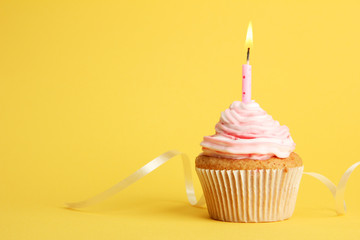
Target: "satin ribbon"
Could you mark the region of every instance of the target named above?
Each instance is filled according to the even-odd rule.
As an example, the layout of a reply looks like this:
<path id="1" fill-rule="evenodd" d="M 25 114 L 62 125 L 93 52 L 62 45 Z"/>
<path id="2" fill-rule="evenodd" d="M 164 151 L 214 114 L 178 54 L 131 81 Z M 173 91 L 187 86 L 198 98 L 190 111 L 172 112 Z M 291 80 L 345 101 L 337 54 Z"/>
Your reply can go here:
<path id="1" fill-rule="evenodd" d="M 171 150 L 162 154 L 151 161 L 120 182 L 105 191 L 86 200 L 78 202 L 66 203 L 68 208 L 77 209 L 86 207 L 100 202 L 118 193 L 153 171 L 176 156 L 180 155 L 182 159 L 183 163 L 185 182 L 185 187 L 188 200 L 192 206 L 199 207 L 205 205 L 205 200 L 203 194 L 199 200 L 197 200 L 195 193 L 190 162 L 189 157 L 184 153 L 175 150 Z M 314 177 L 323 183 L 331 192 L 335 200 L 335 210 L 340 215 L 346 213 L 346 207 L 344 197 L 346 184 L 351 174 L 360 163 L 360 161 L 350 166 L 342 176 L 337 187 L 331 180 L 320 174 L 313 172 L 304 172 L 303 174 Z"/>
<path id="2" fill-rule="evenodd" d="M 337 186 L 330 180 L 324 176 L 318 173 L 310 172 L 306 172 L 302 173 L 313 177 L 317 179 L 323 183 L 329 189 L 333 196 L 335 200 L 335 209 L 338 214 L 338 215 L 342 215 L 346 213 L 346 206 L 344 198 L 345 192 L 346 184 L 351 174 L 355 169 L 357 167 L 360 165 L 359 161 L 348 168 L 341 178 L 338 185 Z"/>
<path id="3" fill-rule="evenodd" d="M 179 155 L 182 157 L 183 163 L 185 181 L 185 185 L 187 197 L 189 202 L 192 206 L 199 207 L 204 206 L 205 202 L 204 196 L 202 195 L 198 202 L 196 199 L 191 169 L 190 165 L 190 161 L 187 155 L 176 150 L 172 150 L 162 154 L 151 161 L 139 169 L 129 176 L 112 187 L 103 192 L 88 199 L 83 201 L 70 203 L 66 203 L 67 207 L 75 209 L 78 208 L 83 208 L 100 202 L 112 196 L 126 188 L 156 169 L 174 157 Z"/>

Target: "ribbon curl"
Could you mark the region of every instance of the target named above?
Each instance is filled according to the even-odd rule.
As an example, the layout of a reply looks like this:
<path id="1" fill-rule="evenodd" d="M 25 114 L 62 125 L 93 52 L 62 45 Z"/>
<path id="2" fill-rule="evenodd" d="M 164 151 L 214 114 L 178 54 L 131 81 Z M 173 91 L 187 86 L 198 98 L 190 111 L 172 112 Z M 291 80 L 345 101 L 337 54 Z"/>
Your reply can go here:
<path id="1" fill-rule="evenodd" d="M 151 161 L 120 182 L 105 191 L 86 200 L 78 202 L 66 203 L 68 208 L 76 209 L 90 206 L 100 202 L 118 193 L 153 171 L 176 156 L 180 155 L 183 161 L 185 184 L 186 193 L 189 202 L 192 206 L 199 207 L 205 205 L 205 199 L 203 195 L 197 200 L 195 193 L 190 162 L 189 157 L 184 153 L 175 150 L 171 150 L 162 154 Z M 323 183 L 331 192 L 335 200 L 335 210 L 340 215 L 346 213 L 346 207 L 344 197 L 346 184 L 351 174 L 360 164 L 359 161 L 348 168 L 341 178 L 337 187 L 330 179 L 318 173 L 312 172 L 304 172 L 303 174 L 314 177 Z"/>
<path id="2" fill-rule="evenodd" d="M 360 165 L 359 161 L 348 168 L 344 174 L 342 176 L 339 182 L 338 186 L 337 186 L 330 180 L 324 176 L 318 173 L 310 172 L 306 172 L 302 173 L 313 177 L 319 180 L 324 184 L 325 184 L 332 194 L 335 200 L 335 209 L 338 215 L 342 215 L 346 213 L 346 206 L 344 198 L 345 198 L 345 192 L 346 184 L 351 174 L 355 169 L 357 167 Z"/>
<path id="3" fill-rule="evenodd" d="M 171 159 L 176 156 L 181 155 L 183 162 L 186 192 L 188 200 L 191 205 L 196 207 L 200 207 L 205 204 L 205 200 L 203 194 L 198 202 L 195 193 L 192 175 L 190 164 L 190 161 L 187 155 L 176 150 L 172 150 L 162 154 L 151 161 L 139 169 L 129 176 L 112 187 L 103 192 L 88 199 L 83 201 L 70 203 L 66 203 L 67 207 L 74 209 L 79 208 L 83 208 L 100 202 L 112 196 L 128 187 L 137 181 L 153 171 Z"/>

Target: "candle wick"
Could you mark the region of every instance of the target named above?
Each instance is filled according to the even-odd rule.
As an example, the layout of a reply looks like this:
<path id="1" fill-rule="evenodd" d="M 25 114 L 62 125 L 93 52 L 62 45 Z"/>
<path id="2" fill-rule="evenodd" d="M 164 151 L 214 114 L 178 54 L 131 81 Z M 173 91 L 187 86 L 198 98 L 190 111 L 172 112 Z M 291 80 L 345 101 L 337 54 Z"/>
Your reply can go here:
<path id="1" fill-rule="evenodd" d="M 250 52 L 250 48 L 248 48 L 247 51 L 247 65 L 249 65 L 249 60 Z"/>

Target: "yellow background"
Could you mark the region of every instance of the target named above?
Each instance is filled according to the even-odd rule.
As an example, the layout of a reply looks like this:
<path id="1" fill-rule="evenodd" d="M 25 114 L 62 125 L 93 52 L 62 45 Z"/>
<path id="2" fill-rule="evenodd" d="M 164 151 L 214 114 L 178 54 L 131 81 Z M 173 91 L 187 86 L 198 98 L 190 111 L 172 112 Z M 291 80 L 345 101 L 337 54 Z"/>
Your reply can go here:
<path id="1" fill-rule="evenodd" d="M 289 220 L 277 223 L 255 224 L 233 224 L 209 220 L 206 209 L 193 208 L 187 203 L 180 159 L 175 159 L 116 196 L 96 206 L 79 211 L 63 209 L 63 202 L 82 200 L 110 187 L 155 157 L 170 149 L 177 149 L 189 154 L 192 159 L 201 151 L 199 144 L 203 136 L 212 134 L 221 112 L 241 96 L 241 66 L 245 61 L 244 41 L 249 20 L 253 21 L 254 35 L 254 49 L 251 53 L 251 63 L 253 67 L 253 98 L 273 117 L 289 127 L 298 152 L 304 160 L 305 170 L 322 173 L 337 183 L 344 171 L 359 159 L 360 117 L 359 99 L 360 81 L 359 63 L 360 49 L 360 4 L 356 1 L 226 1 L 0 1 L 0 239 L 168 239 L 322 239 L 360 239 L 359 170 L 355 171 L 347 186 L 346 195 L 348 215 L 336 217 L 331 194 L 320 182 L 307 176 L 303 177 L 294 216 Z"/>

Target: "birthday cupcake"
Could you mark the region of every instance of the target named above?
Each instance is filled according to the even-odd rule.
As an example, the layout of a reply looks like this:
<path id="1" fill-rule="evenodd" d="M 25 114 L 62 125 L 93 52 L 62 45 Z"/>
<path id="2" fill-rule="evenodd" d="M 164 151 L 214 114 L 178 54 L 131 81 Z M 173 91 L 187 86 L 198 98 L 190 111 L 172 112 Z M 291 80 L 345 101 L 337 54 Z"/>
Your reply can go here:
<path id="1" fill-rule="evenodd" d="M 233 222 L 268 222 L 288 219 L 293 213 L 303 169 L 302 159 L 294 152 L 295 144 L 290 135 L 288 127 L 281 125 L 263 110 L 253 99 L 247 103 L 236 101 L 231 104 L 230 108 L 221 113 L 221 117 L 215 128 L 217 134 L 210 136 L 205 136 L 201 144 L 203 151 L 196 159 L 196 171 L 199 177 L 206 200 L 207 207 L 210 217 L 217 220 Z"/>

